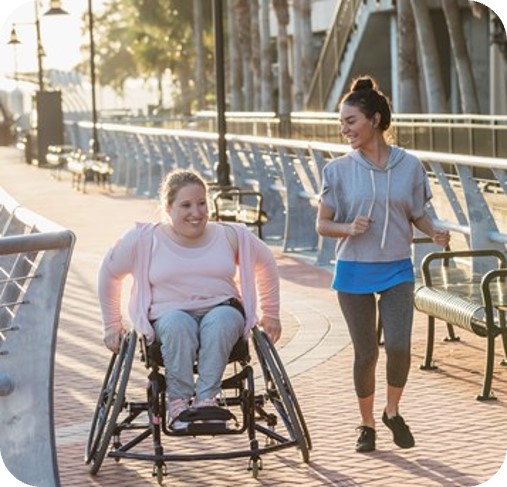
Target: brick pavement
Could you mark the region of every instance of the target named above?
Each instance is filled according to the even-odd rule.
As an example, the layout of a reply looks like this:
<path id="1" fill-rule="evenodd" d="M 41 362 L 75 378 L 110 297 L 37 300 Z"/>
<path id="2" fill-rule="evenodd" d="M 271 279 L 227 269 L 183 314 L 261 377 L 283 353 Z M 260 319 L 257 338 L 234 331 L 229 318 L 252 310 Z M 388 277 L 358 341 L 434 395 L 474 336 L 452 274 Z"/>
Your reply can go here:
<path id="1" fill-rule="evenodd" d="M 384 358 L 382 352 L 378 368 L 379 391 L 376 407 L 378 422 L 377 452 L 361 455 L 354 453 L 355 429 L 358 419 L 351 374 L 352 352 L 334 294 L 329 289 L 330 275 L 328 270 L 316 268 L 297 255 L 285 254 L 273 246 L 282 278 L 282 306 L 284 333 L 279 350 L 306 418 L 314 445 L 309 464 L 303 464 L 295 448 L 264 456 L 264 469 L 255 481 L 246 471 L 246 459 L 172 463 L 164 485 L 191 486 L 362 486 L 475 486 L 487 481 L 497 472 L 505 458 L 507 431 L 507 368 L 496 368 L 493 386 L 499 400 L 482 404 L 474 399 L 481 387 L 484 343 L 466 332 L 461 333 L 462 341 L 453 343 L 438 341 L 434 347 L 439 369 L 433 372 L 421 372 L 418 367 L 424 357 L 425 317 L 417 313 L 414 327 L 413 364 L 402 407 L 416 438 L 416 448 L 402 451 L 393 445 L 390 434 L 379 420 L 383 406 Z M 95 282 L 98 263 L 106 248 L 136 220 L 157 219 L 156 201 L 131 198 L 121 187 L 108 194 L 90 184 L 86 196 L 71 190 L 69 177 L 59 181 L 52 180 L 47 170 L 26 165 L 16 149 L 0 148 L 0 185 L 23 205 L 73 230 L 78 237 L 65 292 L 58 337 L 55 377 L 55 412 L 59 467 L 62 486 L 155 486 L 150 464 L 123 460 L 118 464 L 106 458 L 97 477 L 90 476 L 83 460 L 87 430 L 109 355 L 102 345 Z M 135 369 L 131 381 L 134 390 L 142 390 L 145 379 L 144 371 Z M 186 451 L 194 447 L 196 440 L 182 439 L 176 448 Z M 437 328 L 437 337 L 443 338 L 445 326 Z"/>

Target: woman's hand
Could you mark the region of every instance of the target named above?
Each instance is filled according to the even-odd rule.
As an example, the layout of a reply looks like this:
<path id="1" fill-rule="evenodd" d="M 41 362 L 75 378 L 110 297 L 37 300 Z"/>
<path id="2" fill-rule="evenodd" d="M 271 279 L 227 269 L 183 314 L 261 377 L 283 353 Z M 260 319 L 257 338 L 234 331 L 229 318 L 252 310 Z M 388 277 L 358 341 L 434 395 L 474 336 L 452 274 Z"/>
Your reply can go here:
<path id="1" fill-rule="evenodd" d="M 435 244 L 443 247 L 447 247 L 450 241 L 450 234 L 448 231 L 444 230 L 436 230 L 433 235 L 432 239 Z"/>
<path id="2" fill-rule="evenodd" d="M 116 326 L 110 326 L 105 328 L 104 331 L 103 341 L 106 347 L 115 354 L 119 352 L 120 345 L 122 337 L 126 333 L 126 329 L 121 325 L 120 327 Z"/>
<path id="3" fill-rule="evenodd" d="M 355 236 L 363 234 L 369 229 L 373 221 L 370 217 L 364 216 L 357 216 L 352 223 L 349 224 L 349 232 L 348 232 L 351 236 Z"/>
<path id="4" fill-rule="evenodd" d="M 280 338 L 282 329 L 281 328 L 281 323 L 279 319 L 270 318 L 266 317 L 262 317 L 259 323 L 259 325 L 266 333 L 270 338 L 274 345 Z"/>

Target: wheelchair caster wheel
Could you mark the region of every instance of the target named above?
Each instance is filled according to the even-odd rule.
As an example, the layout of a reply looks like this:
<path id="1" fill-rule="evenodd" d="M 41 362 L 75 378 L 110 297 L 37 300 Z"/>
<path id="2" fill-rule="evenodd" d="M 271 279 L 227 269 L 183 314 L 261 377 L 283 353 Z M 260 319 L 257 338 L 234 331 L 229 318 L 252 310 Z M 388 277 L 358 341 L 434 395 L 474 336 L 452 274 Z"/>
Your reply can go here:
<path id="1" fill-rule="evenodd" d="M 159 485 L 163 485 L 164 478 L 167 474 L 167 472 L 165 464 L 161 464 L 163 465 L 154 465 L 153 468 L 152 476 L 157 478 L 157 481 Z"/>
<path id="2" fill-rule="evenodd" d="M 260 470 L 262 470 L 262 459 L 258 458 L 254 458 L 250 459 L 248 470 L 252 472 L 252 477 L 257 480 Z"/>

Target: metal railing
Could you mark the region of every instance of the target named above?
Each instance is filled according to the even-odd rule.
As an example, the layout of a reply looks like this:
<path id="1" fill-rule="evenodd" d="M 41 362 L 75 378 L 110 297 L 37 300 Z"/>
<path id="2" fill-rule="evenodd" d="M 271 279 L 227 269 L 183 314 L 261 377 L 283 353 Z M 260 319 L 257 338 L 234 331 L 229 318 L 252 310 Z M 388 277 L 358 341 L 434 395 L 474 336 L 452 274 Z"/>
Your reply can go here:
<path id="1" fill-rule="evenodd" d="M 507 158 L 507 116 L 480 115 L 474 114 L 393 114 L 391 133 L 393 142 L 408 149 L 503 158 Z M 292 112 L 291 117 L 291 139 L 338 143 L 346 143 L 340 132 L 339 113 L 325 112 Z M 270 137 L 280 137 L 280 121 L 275 113 L 226 112 L 228 132 L 239 135 L 250 135 Z M 216 131 L 216 114 L 212 112 L 199 112 L 192 121 L 191 128 L 213 132 Z"/>
<path id="2" fill-rule="evenodd" d="M 315 254 L 317 264 L 328 265 L 334 257 L 333 240 L 320 238 L 315 231 L 315 222 L 322 167 L 329 161 L 349 151 L 349 146 L 322 142 L 239 135 L 227 135 L 228 160 L 231 166 L 232 182 L 235 186 L 261 191 L 268 220 L 263 229 L 263 234 L 269 239 L 280 241 L 285 252 L 309 250 Z M 464 248 L 496 248 L 504 250 L 507 239 L 505 224 L 507 212 L 507 159 L 423 151 L 412 151 L 426 166 L 431 176 L 435 196 L 433 205 L 428 208 L 437 223 L 456 233 L 456 239 Z M 210 181 L 216 181 L 215 169 L 217 161 L 217 133 L 158 129 L 109 124 L 100 126 L 101 147 L 110 156 L 114 170 L 113 183 L 139 196 L 156 197 L 161 180 L 166 173 L 175 168 L 191 168 L 201 173 Z M 75 140 L 84 140 L 91 124 L 84 122 L 73 127 Z M 428 245 L 418 245 L 417 250 L 421 255 L 429 250 Z M 490 177 L 483 179 L 483 172 Z"/>
<path id="3" fill-rule="evenodd" d="M 4 463 L 10 472 L 22 482 L 31 485 L 59 486 L 53 411 L 53 377 L 57 330 L 63 291 L 75 238 L 73 233 L 20 206 L 6 193 L 0 189 L 0 221 L 1 225 L 0 252 L 0 449 Z"/>

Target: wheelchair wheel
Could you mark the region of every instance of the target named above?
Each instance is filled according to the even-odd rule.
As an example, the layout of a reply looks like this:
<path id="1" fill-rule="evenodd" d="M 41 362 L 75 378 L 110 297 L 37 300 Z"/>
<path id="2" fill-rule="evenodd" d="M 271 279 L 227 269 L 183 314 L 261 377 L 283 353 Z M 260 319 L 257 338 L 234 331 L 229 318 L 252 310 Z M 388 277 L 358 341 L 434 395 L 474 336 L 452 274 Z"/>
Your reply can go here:
<path id="1" fill-rule="evenodd" d="M 290 436 L 298 445 L 304 462 L 309 463 L 309 451 L 312 447 L 310 435 L 300 407 L 286 371 L 274 346 L 266 333 L 257 328 L 253 328 L 253 339 L 264 379 L 267 396 L 280 416 Z"/>
<path id="2" fill-rule="evenodd" d="M 88 439 L 85 457 L 86 464 L 92 463 L 90 470 L 91 475 L 97 473 L 107 452 L 108 447 L 116 425 L 116 421 L 124 405 L 125 394 L 135 352 L 137 340 L 137 333 L 133 331 L 126 334 L 122 340 L 119 352 L 112 355 L 105 377 L 94 414 Z"/>

